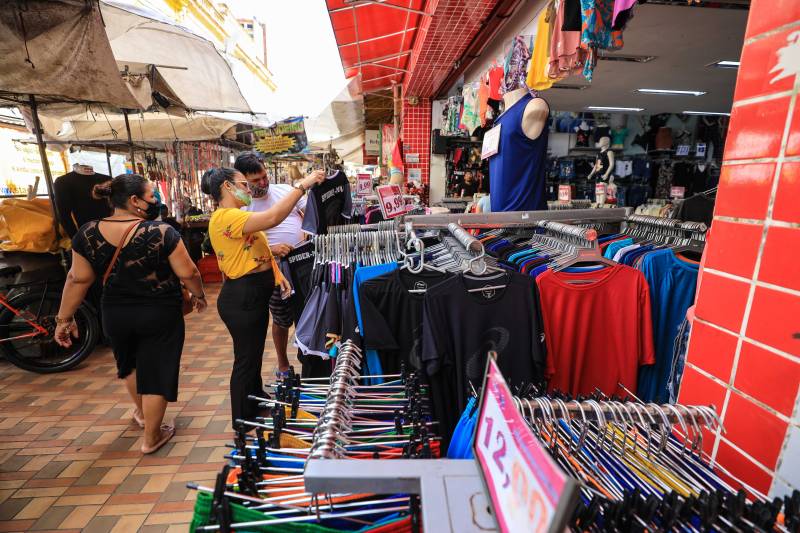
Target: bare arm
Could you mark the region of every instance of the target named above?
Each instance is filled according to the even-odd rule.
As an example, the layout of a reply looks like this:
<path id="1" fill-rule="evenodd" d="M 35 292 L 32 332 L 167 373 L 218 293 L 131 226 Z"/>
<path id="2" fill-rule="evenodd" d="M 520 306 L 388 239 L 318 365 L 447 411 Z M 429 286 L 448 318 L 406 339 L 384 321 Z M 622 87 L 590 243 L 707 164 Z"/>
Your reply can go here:
<path id="1" fill-rule="evenodd" d="M 287 218 L 297 203 L 302 197 L 304 193 L 298 189 L 292 189 L 287 196 L 282 199 L 269 209 L 265 211 L 253 213 L 248 219 L 243 228 L 243 233 L 248 234 L 268 229 L 277 226 Z M 323 171 L 316 171 L 299 182 L 307 190 L 315 185 L 324 181 L 325 176 Z"/>
<path id="2" fill-rule="evenodd" d="M 168 259 L 170 266 L 175 274 L 186 287 L 192 295 L 198 298 L 204 296 L 204 292 L 200 272 L 190 257 L 183 241 L 179 241 L 177 246 L 173 252 L 169 255 Z"/>
<path id="3" fill-rule="evenodd" d="M 62 294 L 60 308 L 57 316 L 61 319 L 68 319 L 73 317 L 78 308 L 83 301 L 88 290 L 95 280 L 95 274 L 88 260 L 73 250 L 72 255 L 72 265 L 70 270 L 67 275 L 66 282 Z"/>
<path id="4" fill-rule="evenodd" d="M 95 274 L 88 260 L 73 250 L 72 255 L 72 265 L 67 277 L 62 294 L 60 308 L 56 318 L 56 328 L 53 335 L 56 343 L 67 348 L 72 345 L 72 337 L 78 338 L 78 331 L 73 316 L 83 301 L 88 290 L 95 280 Z"/>

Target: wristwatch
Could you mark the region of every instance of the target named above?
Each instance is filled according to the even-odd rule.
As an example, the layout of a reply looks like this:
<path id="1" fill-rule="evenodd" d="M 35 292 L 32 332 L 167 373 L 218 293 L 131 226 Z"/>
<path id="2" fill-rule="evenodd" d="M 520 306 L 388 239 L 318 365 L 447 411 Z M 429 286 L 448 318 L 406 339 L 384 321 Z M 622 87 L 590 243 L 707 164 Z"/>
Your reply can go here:
<path id="1" fill-rule="evenodd" d="M 301 181 L 298 181 L 291 186 L 294 188 L 300 190 L 304 193 L 308 192 L 307 191 L 307 190 L 303 185 Z"/>

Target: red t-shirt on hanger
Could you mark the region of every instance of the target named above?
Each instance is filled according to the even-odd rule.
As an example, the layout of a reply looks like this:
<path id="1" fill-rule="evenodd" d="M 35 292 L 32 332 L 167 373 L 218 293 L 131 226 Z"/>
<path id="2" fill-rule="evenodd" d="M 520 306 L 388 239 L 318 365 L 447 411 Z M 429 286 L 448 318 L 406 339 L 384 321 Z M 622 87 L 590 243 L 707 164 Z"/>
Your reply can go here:
<path id="1" fill-rule="evenodd" d="M 635 394 L 639 367 L 655 363 L 649 286 L 641 272 L 625 265 L 616 265 L 592 272 L 571 273 L 548 270 L 537 278 L 540 293 L 547 351 L 546 370 L 549 391 L 556 389 L 574 395 L 594 393 L 596 387 L 607 395 L 628 395 L 616 384 L 620 383 Z"/>

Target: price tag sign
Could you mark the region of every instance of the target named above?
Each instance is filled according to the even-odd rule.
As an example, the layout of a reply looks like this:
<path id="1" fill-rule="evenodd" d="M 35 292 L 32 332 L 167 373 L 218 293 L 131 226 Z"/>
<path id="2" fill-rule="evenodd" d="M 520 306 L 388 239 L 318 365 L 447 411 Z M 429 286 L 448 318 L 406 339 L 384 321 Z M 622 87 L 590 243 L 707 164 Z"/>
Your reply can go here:
<path id="1" fill-rule="evenodd" d="M 489 356 L 473 446 L 475 456 L 491 501 L 493 512 L 500 530 L 504 532 L 563 532 L 567 520 L 572 513 L 577 495 L 576 483 L 564 474 L 540 443 L 518 410 L 508 387 L 493 357 Z"/>
<path id="2" fill-rule="evenodd" d="M 372 193 L 372 178 L 371 174 L 365 173 L 357 173 L 356 190 L 356 196 L 366 196 Z"/>
<path id="3" fill-rule="evenodd" d="M 483 140 L 481 151 L 481 159 L 483 160 L 495 155 L 499 152 L 499 147 L 501 124 L 498 124 L 485 133 Z"/>
<path id="4" fill-rule="evenodd" d="M 385 185 L 377 187 L 375 190 L 379 198 L 380 206 L 383 215 L 386 220 L 405 214 L 408 210 L 400 186 L 395 184 L 393 185 Z"/>
<path id="5" fill-rule="evenodd" d="M 688 156 L 689 154 L 690 146 L 688 145 L 680 145 L 677 147 L 676 154 L 678 156 Z"/>
<path id="6" fill-rule="evenodd" d="M 707 145 L 704 143 L 697 143 L 696 148 L 696 157 L 701 158 L 705 157 L 706 155 Z"/>
<path id="7" fill-rule="evenodd" d="M 559 185 L 558 192 L 558 200 L 561 202 L 570 202 L 572 198 L 572 189 L 570 185 Z"/>
<path id="8" fill-rule="evenodd" d="M 670 190 L 670 197 L 673 199 L 683 199 L 685 196 L 685 187 L 681 186 L 672 186 Z"/>

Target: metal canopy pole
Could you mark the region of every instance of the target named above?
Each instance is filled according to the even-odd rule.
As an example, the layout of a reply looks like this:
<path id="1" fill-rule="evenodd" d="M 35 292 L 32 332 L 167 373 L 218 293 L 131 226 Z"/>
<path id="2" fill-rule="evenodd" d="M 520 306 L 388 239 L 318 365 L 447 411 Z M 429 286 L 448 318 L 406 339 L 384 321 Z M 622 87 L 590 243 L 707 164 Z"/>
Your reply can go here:
<path id="1" fill-rule="evenodd" d="M 110 152 L 107 144 L 104 145 L 104 146 L 107 162 L 108 170 L 109 174 L 108 175 L 113 178 L 113 174 L 110 156 Z"/>
<path id="2" fill-rule="evenodd" d="M 129 124 L 128 111 L 123 109 L 123 113 L 129 147 L 131 163 L 133 173 L 136 173 L 135 159 L 134 154 L 134 147 L 132 139 L 131 129 Z"/>
<path id="3" fill-rule="evenodd" d="M 34 131 L 41 160 L 50 202 L 54 217 L 54 226 L 56 243 L 60 242 L 61 236 L 60 221 L 61 219 L 59 209 L 55 199 L 53 179 L 46 152 L 46 146 L 43 140 L 42 129 L 38 114 L 38 110 L 35 96 L 31 93 L 29 100 L 33 122 Z M 59 247 L 62 267 L 66 270 L 67 266 L 66 258 L 63 250 Z"/>

